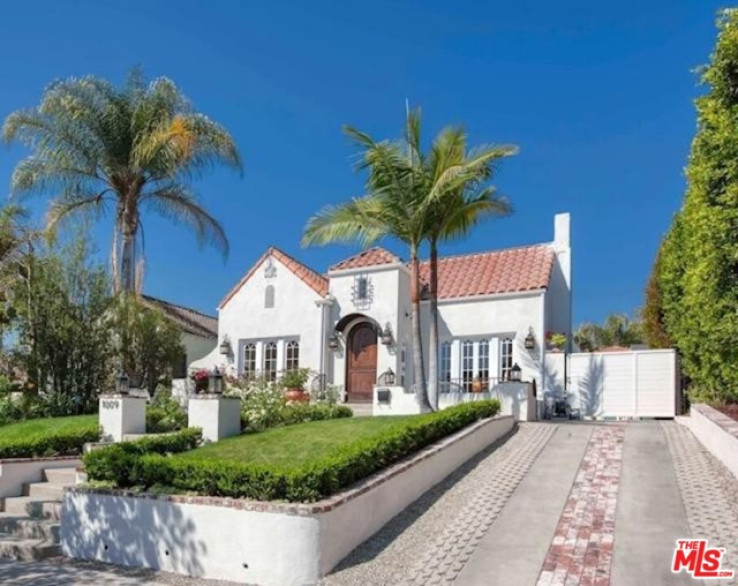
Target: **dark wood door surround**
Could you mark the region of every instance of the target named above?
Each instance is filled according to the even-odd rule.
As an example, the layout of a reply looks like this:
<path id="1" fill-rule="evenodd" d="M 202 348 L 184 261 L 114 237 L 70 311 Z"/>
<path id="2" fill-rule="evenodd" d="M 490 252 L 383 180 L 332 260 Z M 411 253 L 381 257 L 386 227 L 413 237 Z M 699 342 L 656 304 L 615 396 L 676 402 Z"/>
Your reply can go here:
<path id="1" fill-rule="evenodd" d="M 377 333 L 372 324 L 364 322 L 353 327 L 349 333 L 348 348 L 346 364 L 347 398 L 349 402 L 372 402 L 373 388 L 377 374 Z"/>

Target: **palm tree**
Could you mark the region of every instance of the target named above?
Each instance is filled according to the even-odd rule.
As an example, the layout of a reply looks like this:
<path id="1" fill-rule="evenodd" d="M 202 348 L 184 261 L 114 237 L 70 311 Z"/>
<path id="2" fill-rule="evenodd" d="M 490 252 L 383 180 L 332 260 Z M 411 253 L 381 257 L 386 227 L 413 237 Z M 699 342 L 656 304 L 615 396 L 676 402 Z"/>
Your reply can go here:
<path id="1" fill-rule="evenodd" d="M 364 151 L 356 166 L 357 170 L 368 170 L 366 194 L 339 205 L 325 207 L 309 220 L 304 231 L 302 242 L 304 246 L 316 244 L 322 245 L 333 242 L 356 243 L 366 246 L 384 237 L 394 237 L 408 246 L 410 256 L 411 278 L 411 318 L 413 338 L 413 352 L 416 399 L 423 413 L 431 410 L 426 391 L 421 339 L 420 312 L 419 249 L 423 239 L 422 225 L 414 182 L 413 153 L 406 154 L 407 141 L 385 141 L 377 142 L 367 134 L 350 127 L 344 127 L 344 131 Z"/>
<path id="2" fill-rule="evenodd" d="M 117 289 L 136 290 L 136 241 L 142 239 L 141 213 L 147 209 L 192 228 L 200 244 L 210 243 L 227 256 L 228 242 L 222 227 L 201 205 L 189 184 L 219 163 L 241 170 L 241 160 L 234 141 L 225 128 L 196 111 L 174 83 L 166 78 L 158 78 L 147 84 L 140 71 L 134 70 L 120 90 L 107 81 L 90 76 L 54 82 L 45 91 L 38 107 L 14 112 L 6 118 L 2 131 L 5 141 L 18 140 L 33 149 L 33 154 L 20 162 L 12 174 L 11 189 L 12 194 L 52 193 L 54 197 L 48 210 L 47 227 L 52 228 L 67 217 L 85 214 L 100 217 L 111 203 L 114 208 L 114 234 L 111 256 Z"/>
<path id="3" fill-rule="evenodd" d="M 438 364 L 439 346 L 438 323 L 438 242 L 465 237 L 484 217 L 508 215 L 512 209 L 505 199 L 496 195 L 494 188 L 486 184 L 493 174 L 495 163 L 500 159 L 517 153 L 517 147 L 510 145 L 484 145 L 469 151 L 467 147 L 467 136 L 462 128 L 447 127 L 438 134 L 427 157 L 427 174 L 428 192 L 432 193 L 435 183 L 446 175 L 460 173 L 463 179 L 454 190 L 447 191 L 442 197 L 432 200 L 424 219 L 424 232 L 429 245 L 429 299 L 430 311 L 428 395 L 431 406 L 436 410 L 438 406 Z"/>
<path id="4" fill-rule="evenodd" d="M 514 147 L 486 147 L 467 154 L 465 146 L 465 136 L 457 130 L 445 130 L 438 136 L 428 156 L 423 152 L 421 144 L 421 119 L 419 110 L 408 112 L 402 140 L 376 142 L 367 134 L 348 127 L 346 131 L 364 151 L 357 168 L 368 171 L 367 194 L 344 204 L 325 208 L 309 221 L 303 237 L 303 244 L 324 244 L 330 242 L 358 242 L 365 246 L 385 236 L 395 237 L 407 245 L 409 249 L 411 275 L 411 314 L 416 397 L 422 411 L 437 408 L 437 324 L 435 349 L 431 348 L 429 357 L 430 377 L 434 382 L 435 404 L 429 400 L 426 385 L 420 326 L 420 303 L 419 252 L 423 242 L 432 239 L 436 247 L 434 284 L 437 288 L 437 241 L 460 235 L 464 226 L 467 231 L 483 215 L 504 205 L 482 183 L 491 174 L 491 165 L 496 159 L 514 152 Z"/>

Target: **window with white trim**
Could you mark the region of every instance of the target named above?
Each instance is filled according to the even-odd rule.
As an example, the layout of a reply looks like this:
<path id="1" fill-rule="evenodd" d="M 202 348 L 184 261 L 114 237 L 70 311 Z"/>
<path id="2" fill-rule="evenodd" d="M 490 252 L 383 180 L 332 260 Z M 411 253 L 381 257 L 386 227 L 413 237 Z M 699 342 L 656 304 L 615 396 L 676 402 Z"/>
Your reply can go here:
<path id="1" fill-rule="evenodd" d="M 289 371 L 298 370 L 299 366 L 299 342 L 294 340 L 287 343 L 286 347 L 285 370 Z"/>
<path id="2" fill-rule="evenodd" d="M 451 350 L 452 346 L 451 342 L 447 341 L 441 344 L 439 364 L 439 372 L 440 390 L 443 392 L 448 392 L 449 390 L 451 379 Z"/>
<path id="3" fill-rule="evenodd" d="M 266 380 L 275 381 L 277 376 L 277 346 L 276 342 L 269 342 L 264 345 L 263 358 L 263 374 Z"/>
<path id="4" fill-rule="evenodd" d="M 513 364 L 513 338 L 502 338 L 500 341 L 500 377 L 502 381 L 506 381 L 510 379 L 510 374 Z"/>
<path id="5" fill-rule="evenodd" d="M 253 378 L 256 374 L 256 346 L 252 343 L 248 343 L 243 348 L 243 375 L 248 378 Z"/>
<path id="6" fill-rule="evenodd" d="M 471 392 L 474 376 L 474 341 L 470 340 L 465 340 L 462 344 L 461 375 L 461 382 L 464 392 Z"/>
<path id="7" fill-rule="evenodd" d="M 484 339 L 479 341 L 478 346 L 478 372 L 477 374 L 480 380 L 486 387 L 489 383 L 489 350 L 490 352 L 489 344 L 489 340 Z"/>

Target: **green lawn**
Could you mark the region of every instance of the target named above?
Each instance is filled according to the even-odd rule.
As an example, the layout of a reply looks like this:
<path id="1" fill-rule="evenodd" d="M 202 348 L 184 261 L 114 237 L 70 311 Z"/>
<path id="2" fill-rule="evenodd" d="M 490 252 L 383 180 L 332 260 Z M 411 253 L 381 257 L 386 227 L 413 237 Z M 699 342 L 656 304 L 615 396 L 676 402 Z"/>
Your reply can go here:
<path id="1" fill-rule="evenodd" d="M 178 455 L 177 459 L 218 460 L 229 460 L 244 463 L 266 464 L 274 468 L 285 469 L 295 468 L 330 455 L 335 452 L 337 446 L 344 446 L 356 441 L 366 439 L 390 429 L 401 428 L 411 419 L 419 420 L 423 415 L 411 416 L 363 417 L 318 421 L 298 424 L 230 438 Z"/>
<path id="2" fill-rule="evenodd" d="M 50 433 L 75 431 L 93 425 L 97 425 L 98 414 L 50 418 L 34 419 L 0 426 L 0 444 L 8 442 L 46 435 Z"/>

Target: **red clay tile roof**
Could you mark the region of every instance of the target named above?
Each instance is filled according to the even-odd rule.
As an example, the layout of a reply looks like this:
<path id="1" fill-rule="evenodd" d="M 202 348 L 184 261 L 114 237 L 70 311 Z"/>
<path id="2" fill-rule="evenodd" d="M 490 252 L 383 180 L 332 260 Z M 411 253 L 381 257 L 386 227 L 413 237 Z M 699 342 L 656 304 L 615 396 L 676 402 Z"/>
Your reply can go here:
<path id="1" fill-rule="evenodd" d="M 329 272 L 341 270 L 382 265 L 400 263 L 401 259 L 385 249 L 380 247 L 373 247 L 361 252 L 330 267 Z"/>
<path id="2" fill-rule="evenodd" d="M 218 330 L 218 318 L 200 312 L 196 310 L 172 303 L 147 295 L 142 295 L 143 302 L 149 306 L 158 308 L 173 321 L 182 331 L 206 338 L 217 338 Z"/>
<path id="3" fill-rule="evenodd" d="M 541 289 L 548 286 L 554 257 L 554 251 L 546 244 L 526 247 L 440 258 L 438 269 L 438 299 L 445 299 Z M 420 279 L 426 285 L 429 279 L 429 263 L 425 260 L 420 267 Z"/>
<path id="4" fill-rule="evenodd" d="M 239 282 L 223 299 L 217 308 L 222 309 L 225 305 L 252 276 L 263 262 L 270 256 L 272 256 L 321 296 L 325 296 L 328 292 L 328 279 L 298 261 L 275 247 L 269 247 L 266 251 Z"/>

